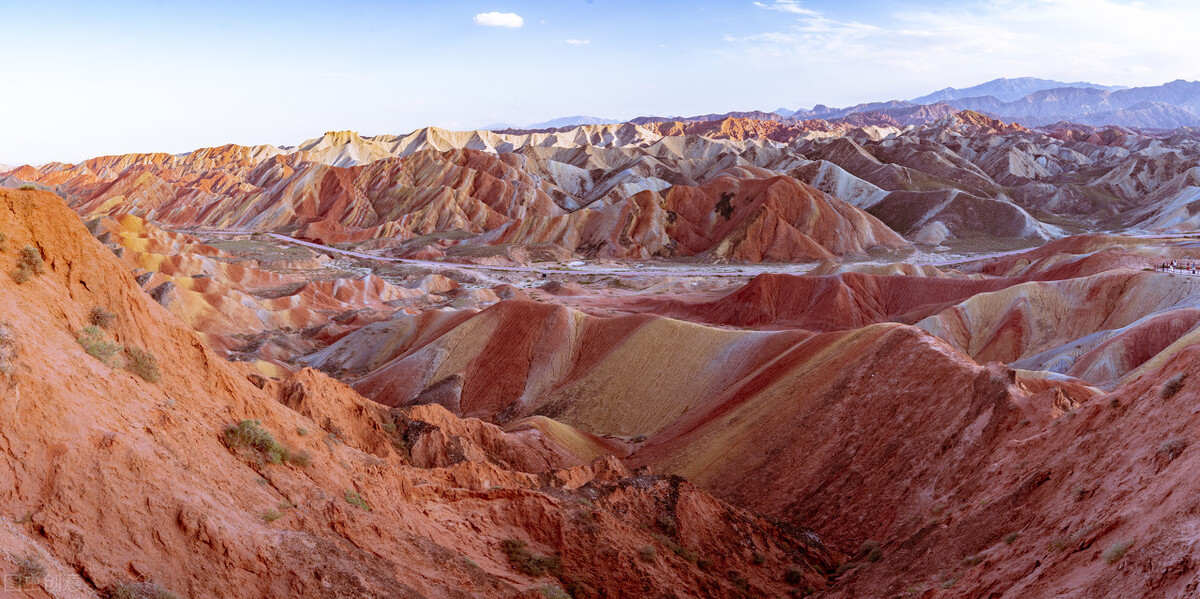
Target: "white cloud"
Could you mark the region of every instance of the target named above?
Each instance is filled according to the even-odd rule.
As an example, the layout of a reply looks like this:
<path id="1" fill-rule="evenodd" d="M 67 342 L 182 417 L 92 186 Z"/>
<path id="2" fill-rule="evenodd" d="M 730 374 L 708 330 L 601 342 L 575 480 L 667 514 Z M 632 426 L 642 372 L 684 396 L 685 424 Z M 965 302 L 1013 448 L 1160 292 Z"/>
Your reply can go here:
<path id="1" fill-rule="evenodd" d="M 1200 78 L 1200 64 L 1193 58 L 1200 53 L 1200 38 L 1190 30 L 1200 18 L 1200 3 L 1163 0 L 1131 3 L 1123 0 L 977 0 L 942 9 L 920 9 L 874 14 L 854 13 L 862 22 L 827 11 L 808 10 L 795 1 L 775 0 L 771 3 L 755 2 L 757 8 L 795 14 L 794 20 L 771 30 L 723 38 L 729 43 L 727 58 L 757 69 L 799 71 L 810 77 L 834 77 L 846 84 L 869 79 L 875 87 L 938 88 L 948 85 L 969 85 L 997 77 L 1037 76 L 1069 81 L 1088 80 L 1101 84 L 1156 85 L 1176 78 Z"/>
<path id="2" fill-rule="evenodd" d="M 803 8 L 798 0 L 775 0 L 770 4 L 765 4 L 761 2 L 754 2 L 754 5 L 760 8 L 793 14 L 808 15 L 816 15 L 818 12 L 810 9 Z"/>
<path id="3" fill-rule="evenodd" d="M 504 13 L 492 11 L 494 12 L 480 13 L 475 15 L 473 20 L 476 25 L 494 27 L 519 28 L 523 26 L 524 20 L 521 16 L 515 13 Z"/>
<path id="4" fill-rule="evenodd" d="M 584 39 L 566 39 L 565 42 L 571 45 L 585 45 L 590 44 L 590 40 Z"/>

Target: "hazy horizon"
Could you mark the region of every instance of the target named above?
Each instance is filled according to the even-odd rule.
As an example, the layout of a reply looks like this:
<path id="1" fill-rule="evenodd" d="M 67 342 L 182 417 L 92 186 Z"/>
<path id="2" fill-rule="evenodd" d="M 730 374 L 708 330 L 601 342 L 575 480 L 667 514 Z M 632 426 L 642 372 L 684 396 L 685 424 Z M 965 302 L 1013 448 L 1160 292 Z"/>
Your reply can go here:
<path id="1" fill-rule="evenodd" d="M 401 134 L 427 126 L 469 130 L 500 122 L 524 125 L 571 115 L 624 119 L 647 115 L 675 116 L 909 99 L 947 87 L 968 87 L 1001 77 L 1028 77 L 1129 86 L 1156 85 L 1176 79 L 1200 79 L 1200 65 L 1189 59 L 1200 43 L 1185 34 L 1200 8 L 1177 0 L 1122 2 L 1111 0 L 998 0 L 848 3 L 788 0 L 641 3 L 602 0 L 414 3 L 356 0 L 335 6 L 314 2 L 219 2 L 190 6 L 150 0 L 114 2 L 102 7 L 80 2 L 5 3 L 14 28 L 0 63 L 12 84 L 0 105 L 5 124 L 0 164 L 72 162 L 99 155 L 135 152 L 180 152 L 227 143 L 293 145 L 331 130 L 356 130 L 364 135 Z"/>

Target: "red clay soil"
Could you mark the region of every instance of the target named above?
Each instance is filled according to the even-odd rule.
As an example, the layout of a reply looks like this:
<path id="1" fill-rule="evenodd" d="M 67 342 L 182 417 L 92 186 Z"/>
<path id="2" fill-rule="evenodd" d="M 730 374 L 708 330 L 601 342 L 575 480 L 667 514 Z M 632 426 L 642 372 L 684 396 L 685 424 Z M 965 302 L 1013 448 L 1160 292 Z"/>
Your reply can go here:
<path id="1" fill-rule="evenodd" d="M 591 317 L 553 304 L 511 300 L 497 303 L 436 338 L 423 345 L 410 345 L 406 352 L 352 383 L 362 394 L 384 404 L 397 406 L 435 401 L 457 413 L 505 423 L 538 413 L 583 424 L 587 430 L 632 436 L 647 433 L 706 399 L 710 394 L 737 382 L 810 333 L 791 331 L 767 334 L 716 330 L 649 315 L 608 318 Z M 322 368 L 337 370 L 344 364 L 357 363 L 356 352 L 371 342 L 369 330 L 351 336 L 328 349 L 329 361 L 319 362 Z M 628 418 L 642 412 L 648 401 L 654 403 L 652 419 Z M 587 404 L 587 414 L 573 413 Z"/>
<path id="2" fill-rule="evenodd" d="M 820 537 L 851 557 L 822 597 L 1186 597 L 1195 591 L 1195 497 L 1200 491 L 1187 473 L 1198 459 L 1189 446 L 1200 434 L 1200 395 L 1187 378 L 1172 392 L 1171 377 L 1200 367 L 1200 351 L 1190 348 L 1168 360 L 1163 367 L 1106 396 L 1076 381 L 1022 378 L 1001 364 L 982 367 L 922 330 L 899 324 L 880 324 L 794 339 L 722 390 L 717 387 L 640 445 L 630 463 L 685 476 L 720 497 L 790 523 L 813 527 Z M 624 375 L 657 389 L 654 401 L 636 399 L 593 386 L 591 391 L 625 411 L 648 411 L 675 398 L 651 380 L 645 370 L 627 369 Z M 505 308 L 538 331 L 560 309 L 515 305 Z M 710 351 L 694 340 L 701 327 L 673 325 L 697 353 Z M 599 361 L 578 358 L 579 369 L 596 372 Z M 664 354 L 657 367 L 670 369 L 680 354 Z M 498 345 L 487 352 L 502 357 L 510 346 Z M 726 332 L 733 335 L 757 334 L 769 339 L 781 333 Z M 596 348 L 590 355 L 608 355 L 608 348 Z M 547 337 L 524 347 L 553 341 Z M 526 392 L 540 397 L 534 384 Z M 609 319 L 630 326 L 630 319 Z"/>
<path id="3" fill-rule="evenodd" d="M 148 578 L 184 597 L 532 597 L 569 587 L 577 597 L 695 597 L 778 596 L 791 589 L 783 574 L 797 568 L 797 584 L 822 588 L 835 559 L 812 534 L 737 509 L 676 478 L 629 474 L 613 457 L 586 464 L 531 426 L 509 434 L 479 421 L 462 421 L 435 408 L 391 410 L 310 369 L 281 382 L 268 381 L 216 356 L 194 332 L 143 293 L 125 267 L 84 229 L 77 217 L 52 193 L 0 190 L 0 229 L 8 237 L 0 259 L 5 273 L 16 270 L 19 250 L 30 245 L 46 268 L 19 285 L 13 277 L 0 277 L 0 367 L 0 505 L 3 513 L 1 571 L 12 572 L 15 556 L 34 553 L 55 577 L 40 584 L 72 589 L 59 594 L 82 597 L 113 584 Z M 98 334 L 104 341 L 155 355 L 162 379 L 154 383 L 134 374 L 131 351 L 109 356 L 102 343 L 91 343 L 91 356 L 78 340 L 95 305 L 116 315 Z M 272 464 L 280 449 L 264 442 L 256 448 L 227 441 L 226 426 L 254 418 L 293 457 Z M 506 556 L 504 540 L 526 541 L 529 554 L 511 544 Z"/>
<path id="4" fill-rule="evenodd" d="M 685 417 L 650 440 L 631 462 L 689 475 L 721 497 L 780 518 L 809 525 L 837 548 L 857 556 L 825 597 L 1193 597 L 1197 592 L 1196 536 L 1199 483 L 1190 473 L 1200 460 L 1192 445 L 1200 435 L 1200 395 L 1190 375 L 1174 386 L 1180 373 L 1194 373 L 1200 365 L 1200 350 L 1189 347 L 1157 370 L 1108 395 L 1097 396 L 1081 387 L 1020 379 L 1001 365 L 979 368 L 947 351 L 943 357 L 920 350 L 924 344 L 939 344 L 918 331 L 898 325 L 875 325 L 883 332 L 858 351 L 839 352 L 826 362 L 828 377 L 814 385 L 808 377 L 782 387 L 774 381 L 768 394 L 744 390 L 727 398 L 728 409 Z M 850 333 L 829 333 L 814 352 L 825 352 Z"/>
<path id="5" fill-rule="evenodd" d="M 800 328 L 813 331 L 844 330 L 887 321 L 912 323 L 977 294 L 1003 289 L 1023 282 L 1019 279 L 942 278 L 895 275 L 875 275 L 859 273 L 840 273 L 826 276 L 800 276 L 777 274 L 762 274 L 722 298 L 707 303 L 687 303 L 674 300 L 647 301 L 644 306 L 656 313 L 685 320 L 741 327 L 768 328 Z"/>

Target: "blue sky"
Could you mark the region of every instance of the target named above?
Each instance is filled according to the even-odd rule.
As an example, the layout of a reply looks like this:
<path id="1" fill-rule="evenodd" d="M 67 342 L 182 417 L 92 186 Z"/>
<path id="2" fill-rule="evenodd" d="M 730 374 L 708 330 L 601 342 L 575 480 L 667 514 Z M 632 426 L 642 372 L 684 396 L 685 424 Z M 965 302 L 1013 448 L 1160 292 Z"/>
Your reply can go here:
<path id="1" fill-rule="evenodd" d="M 864 101 L 911 98 L 948 86 L 964 87 L 998 77 L 1034 76 L 1108 84 L 1153 85 L 1177 78 L 1200 79 L 1199 45 L 1189 27 L 1200 20 L 1200 3 L 1181 0 L 980 0 L 955 2 L 771 0 L 673 1 L 556 0 L 545 2 L 494 0 L 417 2 L 349 0 L 338 2 L 173 1 L 73 2 L 0 0 L 7 25 L 0 60 L 6 88 L 0 94 L 0 164 L 74 161 L 95 155 L 139 151 L 179 152 L 228 142 L 294 144 L 328 130 L 355 129 L 366 135 L 407 132 L 429 124 L 464 130 L 496 122 L 524 124 L 578 113 L 615 118 L 851 104 Z"/>

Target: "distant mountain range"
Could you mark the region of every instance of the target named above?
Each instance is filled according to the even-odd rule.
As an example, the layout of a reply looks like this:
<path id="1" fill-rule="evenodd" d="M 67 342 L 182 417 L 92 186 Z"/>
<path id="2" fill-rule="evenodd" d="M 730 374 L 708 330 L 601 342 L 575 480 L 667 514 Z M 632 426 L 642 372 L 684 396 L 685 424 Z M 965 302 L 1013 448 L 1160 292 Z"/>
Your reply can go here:
<path id="1" fill-rule="evenodd" d="M 512 129 L 555 129 L 567 127 L 575 127 L 585 125 L 599 125 L 618 124 L 624 121 L 584 115 L 577 115 L 573 116 L 562 117 L 542 122 L 521 126 L 505 123 L 494 123 L 481 128 L 485 130 L 498 131 Z"/>
<path id="2" fill-rule="evenodd" d="M 1069 82 L 1026 77 L 997 79 L 978 85 L 961 89 L 950 87 L 910 100 L 871 102 L 839 108 L 819 104 L 810 109 L 779 108 L 774 111 L 745 111 L 689 116 L 642 116 L 626 121 L 637 124 L 671 121 L 691 123 L 729 118 L 745 118 L 791 124 L 813 119 L 832 121 L 851 118 L 855 115 L 885 116 L 902 125 L 928 124 L 959 110 L 973 110 L 995 118 L 1032 127 L 1039 127 L 1064 122 L 1095 126 L 1116 126 L 1150 129 L 1171 129 L 1186 126 L 1200 126 L 1200 82 L 1179 80 L 1155 86 L 1129 88 L 1084 82 Z M 545 130 L 597 124 L 614 124 L 622 121 L 582 115 L 561 118 L 520 127 L 501 123 L 485 128 L 491 130 Z"/>
<path id="3" fill-rule="evenodd" d="M 1008 102 L 1018 100 L 1030 94 L 1044 90 L 1060 88 L 1080 88 L 1113 91 L 1127 89 L 1123 86 L 1105 86 L 1087 82 L 1075 82 L 1071 83 L 1028 77 L 1021 78 L 1000 78 L 978 85 L 961 89 L 950 87 L 908 101 L 914 104 L 929 104 L 941 102 L 948 102 L 965 98 L 976 98 L 990 96 L 998 100 Z"/>
<path id="4" fill-rule="evenodd" d="M 999 79 L 966 89 L 947 88 L 909 101 L 872 102 L 844 108 L 832 108 L 820 104 L 809 110 L 800 109 L 785 117 L 792 120 L 815 119 L 833 120 L 864 113 L 908 113 L 919 107 L 927 107 L 932 119 L 941 118 L 945 111 L 931 109 L 941 105 L 957 110 L 972 110 L 1006 121 L 1034 127 L 1066 122 L 1098 126 L 1110 125 L 1152 129 L 1169 129 L 1185 126 L 1200 126 L 1200 82 L 1176 81 L 1157 86 L 1130 88 L 1106 86 L 1083 82 L 1067 83 L 1031 78 Z"/>

